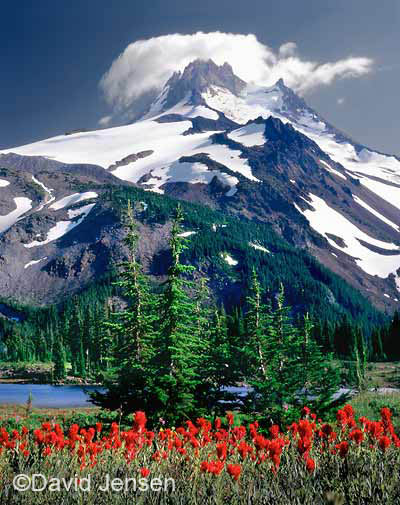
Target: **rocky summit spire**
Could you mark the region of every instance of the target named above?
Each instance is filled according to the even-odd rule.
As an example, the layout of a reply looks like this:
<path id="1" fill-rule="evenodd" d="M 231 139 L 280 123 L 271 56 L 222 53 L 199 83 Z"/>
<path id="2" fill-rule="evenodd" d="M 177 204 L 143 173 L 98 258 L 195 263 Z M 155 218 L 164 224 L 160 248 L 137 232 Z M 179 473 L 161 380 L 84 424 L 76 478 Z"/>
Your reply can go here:
<path id="1" fill-rule="evenodd" d="M 216 65 L 211 59 L 205 60 L 196 59 L 196 60 L 187 65 L 183 72 L 175 72 L 166 84 L 168 88 L 168 93 L 164 104 L 165 108 L 170 108 L 184 99 L 188 99 L 191 104 L 195 105 L 203 103 L 202 93 L 212 86 L 220 87 L 228 90 L 236 96 L 245 88 L 246 83 L 235 75 L 231 66 L 227 62 L 220 66 Z"/>

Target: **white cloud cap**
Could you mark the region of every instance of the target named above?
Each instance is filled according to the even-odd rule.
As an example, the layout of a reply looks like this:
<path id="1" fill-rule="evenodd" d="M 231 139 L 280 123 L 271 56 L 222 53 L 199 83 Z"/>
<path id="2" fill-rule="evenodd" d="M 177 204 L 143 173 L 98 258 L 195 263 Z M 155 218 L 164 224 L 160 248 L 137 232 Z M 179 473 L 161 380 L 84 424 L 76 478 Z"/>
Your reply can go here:
<path id="1" fill-rule="evenodd" d="M 190 35 L 174 34 L 151 38 L 147 40 L 140 40 L 130 44 L 113 63 L 101 80 L 100 85 L 108 102 L 118 110 L 122 111 L 134 103 L 136 99 L 151 91 L 159 91 L 174 71 L 181 70 L 194 59 L 213 59 L 216 64 L 221 65 L 227 61 L 231 65 L 236 75 L 248 82 L 267 85 L 272 85 L 280 78 L 284 78 L 285 84 L 301 94 L 321 85 L 330 85 L 335 79 L 361 76 L 371 72 L 373 60 L 365 57 L 351 57 L 334 62 L 320 63 L 301 59 L 297 52 L 297 45 L 293 42 L 288 42 L 282 45 L 277 52 L 259 41 L 254 34 L 237 34 L 217 32 L 206 33 L 198 32 Z"/>

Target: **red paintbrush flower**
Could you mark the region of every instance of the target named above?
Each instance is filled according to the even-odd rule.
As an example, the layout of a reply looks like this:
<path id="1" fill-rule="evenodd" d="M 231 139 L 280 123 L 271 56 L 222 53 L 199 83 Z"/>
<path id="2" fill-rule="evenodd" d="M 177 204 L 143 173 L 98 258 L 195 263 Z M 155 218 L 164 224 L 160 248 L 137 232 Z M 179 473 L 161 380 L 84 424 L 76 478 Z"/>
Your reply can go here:
<path id="1" fill-rule="evenodd" d="M 228 472 L 234 479 L 236 482 L 239 478 L 241 473 L 241 466 L 238 464 L 231 464 L 227 465 L 227 470 Z"/>
<path id="2" fill-rule="evenodd" d="M 135 426 L 137 429 L 142 430 L 144 429 L 147 422 L 146 414 L 142 411 L 139 411 L 135 412 L 134 420 Z"/>
<path id="3" fill-rule="evenodd" d="M 312 458 L 308 458 L 306 461 L 306 466 L 307 470 L 309 473 L 313 473 L 315 469 L 315 462 Z"/>
<path id="4" fill-rule="evenodd" d="M 379 442 L 379 446 L 384 452 L 391 444 L 391 440 L 385 435 L 380 438 L 378 444 Z"/>
<path id="5" fill-rule="evenodd" d="M 150 472 L 151 471 L 147 468 L 143 467 L 140 472 L 142 477 L 145 478 L 149 476 Z"/>
<path id="6" fill-rule="evenodd" d="M 363 432 L 359 429 L 355 429 L 351 431 L 349 435 L 349 438 L 359 444 L 363 441 L 364 437 L 364 436 Z"/>

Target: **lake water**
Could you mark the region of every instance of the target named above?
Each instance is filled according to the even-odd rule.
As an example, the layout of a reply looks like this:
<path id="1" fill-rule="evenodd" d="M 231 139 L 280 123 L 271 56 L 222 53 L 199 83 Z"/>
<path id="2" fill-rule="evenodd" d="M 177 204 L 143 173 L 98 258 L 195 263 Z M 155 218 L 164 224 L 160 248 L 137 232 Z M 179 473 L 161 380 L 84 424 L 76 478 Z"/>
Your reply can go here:
<path id="1" fill-rule="evenodd" d="M 87 407 L 92 406 L 88 392 L 102 389 L 101 387 L 95 386 L 64 385 L 26 384 L 20 384 L 0 383 L 0 404 L 26 404 L 29 394 L 32 393 L 34 407 L 58 408 Z M 235 387 L 223 388 L 235 395 L 238 400 L 246 396 L 249 391 L 249 387 Z M 336 399 L 344 393 L 352 395 L 356 392 L 346 388 L 341 388 L 337 393 L 332 396 Z M 390 388 L 380 388 L 379 393 L 383 393 L 398 392 L 398 390 L 389 391 Z"/>
<path id="2" fill-rule="evenodd" d="M 88 392 L 96 390 L 101 390 L 101 388 L 94 386 L 64 385 L 28 384 L 0 384 L 0 404 L 26 404 L 30 392 L 32 394 L 33 406 L 37 407 L 58 408 L 83 407 L 88 407 L 92 406 Z"/>

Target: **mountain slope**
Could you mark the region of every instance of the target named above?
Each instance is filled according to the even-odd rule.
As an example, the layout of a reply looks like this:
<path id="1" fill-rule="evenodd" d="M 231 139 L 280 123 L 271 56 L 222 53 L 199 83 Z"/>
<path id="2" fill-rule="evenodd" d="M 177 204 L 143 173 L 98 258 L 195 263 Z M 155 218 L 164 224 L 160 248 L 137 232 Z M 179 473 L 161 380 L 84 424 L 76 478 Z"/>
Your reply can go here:
<path id="1" fill-rule="evenodd" d="M 294 246 L 305 248 L 327 267 L 338 274 L 364 294 L 381 310 L 393 310 L 398 306 L 400 297 L 400 161 L 395 157 L 374 152 L 354 142 L 323 119 L 281 81 L 269 88 L 246 84 L 234 75 L 229 65 L 217 66 L 211 61 L 194 61 L 182 72 L 172 76 L 159 96 L 142 119 L 132 124 L 120 127 L 61 136 L 6 151 L 0 157 L 0 167 L 15 153 L 24 156 L 37 156 L 50 166 L 57 161 L 64 164 L 97 165 L 96 174 L 102 172 L 116 184 L 116 178 L 149 190 L 194 202 L 202 203 L 230 214 L 268 223 Z M 28 202 L 12 198 L 33 198 L 29 187 L 17 194 L 12 192 L 9 185 L 0 188 L 8 198 L 2 213 L 7 212 L 6 228 L 28 210 Z M 77 229 L 89 219 L 100 220 L 95 207 L 76 216 Z M 68 215 L 62 221 L 72 221 Z M 70 169 L 64 165 L 65 174 Z M 46 231 L 55 235 L 51 228 Z"/>

